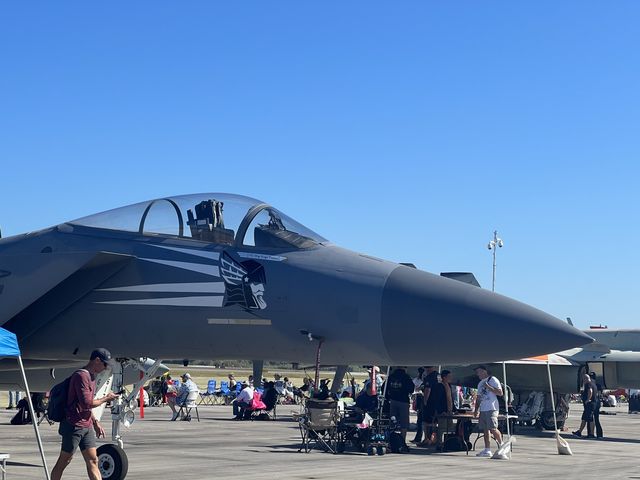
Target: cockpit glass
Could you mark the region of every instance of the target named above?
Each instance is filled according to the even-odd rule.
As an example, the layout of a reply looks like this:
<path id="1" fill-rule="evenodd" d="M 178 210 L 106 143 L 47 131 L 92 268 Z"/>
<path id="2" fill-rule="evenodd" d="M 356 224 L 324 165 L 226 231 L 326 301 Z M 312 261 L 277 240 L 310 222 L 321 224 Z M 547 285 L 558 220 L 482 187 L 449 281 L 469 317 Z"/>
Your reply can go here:
<path id="1" fill-rule="evenodd" d="M 139 203 L 76 219 L 68 223 L 90 227 L 141 233 L 147 235 L 168 235 L 195 239 L 212 243 L 233 245 L 243 220 L 253 208 L 264 203 L 252 198 L 238 195 L 219 193 L 205 193 L 164 198 Z M 272 207 L 264 207 L 252 220 L 244 238 L 244 244 L 258 247 L 305 248 L 326 240 Z"/>
<path id="2" fill-rule="evenodd" d="M 302 248 L 309 248 L 317 244 L 326 240 L 314 232 L 272 207 L 267 207 L 259 212 L 252 221 L 246 232 L 243 243 L 245 245 L 266 248 L 289 248 L 293 247 Z"/>

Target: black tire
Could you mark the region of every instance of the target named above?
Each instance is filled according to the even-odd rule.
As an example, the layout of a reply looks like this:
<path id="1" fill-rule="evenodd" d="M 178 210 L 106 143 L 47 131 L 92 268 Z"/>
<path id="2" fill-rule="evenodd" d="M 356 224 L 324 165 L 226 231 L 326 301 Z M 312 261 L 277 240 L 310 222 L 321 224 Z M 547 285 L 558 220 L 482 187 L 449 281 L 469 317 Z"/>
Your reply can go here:
<path id="1" fill-rule="evenodd" d="M 553 412 L 549 411 L 544 411 L 540 416 L 540 425 L 543 429 L 548 430 L 554 430 Z M 565 421 L 557 421 L 557 428 L 562 429 L 564 425 Z"/>
<path id="2" fill-rule="evenodd" d="M 118 446 L 113 444 L 107 444 L 100 446 L 97 450 L 98 462 L 98 466 L 103 480 L 124 480 L 128 471 L 128 459 L 124 450 Z"/>

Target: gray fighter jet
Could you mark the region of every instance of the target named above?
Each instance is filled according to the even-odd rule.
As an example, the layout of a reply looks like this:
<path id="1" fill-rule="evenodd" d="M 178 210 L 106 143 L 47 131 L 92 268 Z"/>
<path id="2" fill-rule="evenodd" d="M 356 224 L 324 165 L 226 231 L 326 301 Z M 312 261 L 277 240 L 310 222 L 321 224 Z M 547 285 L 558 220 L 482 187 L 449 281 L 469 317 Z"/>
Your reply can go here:
<path id="1" fill-rule="evenodd" d="M 86 217 L 43 230 L 0 240 L 0 326 L 16 333 L 25 358 L 43 360 L 84 359 L 95 345 L 108 346 L 116 356 L 133 357 L 143 354 L 158 358 L 257 358 L 310 361 L 316 352 L 299 332 L 306 331 L 324 339 L 322 355 L 326 363 L 363 362 L 382 364 L 465 363 L 526 356 L 561 350 L 588 343 L 590 337 L 547 314 L 506 297 L 419 270 L 342 249 L 272 207 L 257 200 L 236 195 L 211 193 L 158 199 Z M 449 333 L 432 342 L 428 339 L 446 328 Z"/>
<path id="2" fill-rule="evenodd" d="M 18 335 L 26 368 L 47 362 L 84 361 L 96 346 L 108 347 L 116 357 L 134 359 L 144 354 L 156 358 L 232 358 L 312 362 L 316 353 L 315 343 L 322 342 L 322 362 L 342 365 L 359 363 L 393 365 L 456 364 L 517 358 L 562 350 L 591 342 L 587 335 L 544 312 L 501 295 L 437 275 L 340 248 L 268 204 L 244 196 L 216 193 L 205 193 L 152 200 L 82 218 L 49 228 L 0 240 L 0 325 Z M 379 231 L 401 249 L 407 240 L 386 228 Z"/>

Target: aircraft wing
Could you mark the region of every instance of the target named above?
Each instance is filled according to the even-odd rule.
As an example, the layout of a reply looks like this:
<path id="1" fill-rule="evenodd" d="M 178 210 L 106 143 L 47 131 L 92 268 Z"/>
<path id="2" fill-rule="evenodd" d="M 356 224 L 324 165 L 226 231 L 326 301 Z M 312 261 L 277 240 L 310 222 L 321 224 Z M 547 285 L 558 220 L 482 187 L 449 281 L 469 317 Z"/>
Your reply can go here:
<path id="1" fill-rule="evenodd" d="M 595 361 L 602 358 L 605 355 L 611 352 L 609 346 L 599 343 L 592 343 L 585 347 L 581 348 L 576 348 L 557 353 L 558 355 L 576 362 L 582 362 Z"/>
<path id="2" fill-rule="evenodd" d="M 75 254 L 41 254 L 53 256 L 48 262 L 39 264 L 32 260 L 35 255 L 4 256 L 0 258 L 0 268 L 13 273 L 0 280 L 4 287 L 0 293 L 2 297 L 0 312 L 0 325 L 16 334 L 19 340 L 25 339 L 124 267 L 134 257 L 107 252 L 91 252 Z M 34 269 L 29 272 L 31 264 Z"/>
<path id="3" fill-rule="evenodd" d="M 568 360 L 562 356 L 558 354 L 550 354 L 539 356 L 526 358 L 517 360 L 513 360 L 505 362 L 510 365 L 526 365 L 530 364 L 535 365 L 546 365 L 548 361 L 549 365 L 565 365 L 569 366 L 573 364 Z"/>

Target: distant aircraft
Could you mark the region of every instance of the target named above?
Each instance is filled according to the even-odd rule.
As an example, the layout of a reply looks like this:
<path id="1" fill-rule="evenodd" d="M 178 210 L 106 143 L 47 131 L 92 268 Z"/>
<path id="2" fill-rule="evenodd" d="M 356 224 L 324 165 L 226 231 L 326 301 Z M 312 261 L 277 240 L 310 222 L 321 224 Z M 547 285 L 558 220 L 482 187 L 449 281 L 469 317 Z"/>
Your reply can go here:
<path id="1" fill-rule="evenodd" d="M 553 415 L 549 398 L 549 385 L 547 367 L 547 360 L 550 363 L 554 392 L 561 395 L 580 392 L 584 373 L 595 372 L 599 384 L 606 390 L 640 388 L 640 330 L 589 329 L 584 332 L 596 339 L 596 343 L 551 354 L 506 362 L 507 383 L 514 395 L 514 404 L 516 408 L 534 399 L 532 394 L 538 393 L 542 394 L 531 420 L 539 421 L 544 428 L 553 430 Z M 463 386 L 476 387 L 478 380 L 469 367 L 447 367 Z M 559 401 L 558 422 L 561 426 L 568 412 L 568 404 Z M 502 380 L 503 374 L 502 363 L 489 363 L 488 366 L 496 377 Z"/>
<path id="2" fill-rule="evenodd" d="M 316 344 L 322 344 L 322 362 L 342 365 L 360 363 L 389 365 L 454 364 L 507 359 L 562 350 L 591 342 L 587 335 L 540 310 L 471 285 L 340 248 L 269 205 L 244 196 L 218 193 L 208 193 L 157 199 L 93 215 L 42 230 L 0 240 L 0 326 L 17 334 L 27 369 L 48 362 L 84 362 L 94 347 L 103 345 L 124 362 L 146 355 L 156 358 L 224 358 L 286 360 L 309 363 L 316 356 Z M 412 239 L 401 228 L 385 225 L 378 234 L 401 250 Z M 0 382 L 9 366 L 0 362 Z M 116 422 L 113 437 L 122 445 Z"/>

